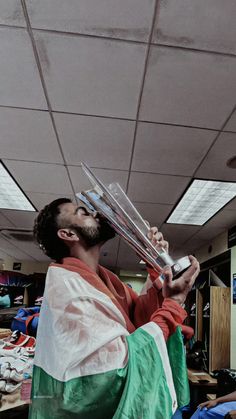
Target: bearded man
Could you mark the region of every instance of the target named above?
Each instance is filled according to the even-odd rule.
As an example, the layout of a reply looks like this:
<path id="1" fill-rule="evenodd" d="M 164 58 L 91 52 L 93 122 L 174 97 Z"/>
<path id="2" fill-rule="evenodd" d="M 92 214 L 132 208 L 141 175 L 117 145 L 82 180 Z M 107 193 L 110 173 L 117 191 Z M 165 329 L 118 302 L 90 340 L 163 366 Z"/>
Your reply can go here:
<path id="1" fill-rule="evenodd" d="M 151 270 L 143 292 L 139 296 L 129 287 L 122 283 L 116 275 L 99 265 L 100 250 L 103 244 L 116 235 L 108 223 L 95 212 L 91 214 L 86 208 L 73 204 L 69 199 L 61 198 L 46 206 L 39 214 L 35 222 L 34 234 L 44 252 L 55 261 L 48 269 L 44 295 L 39 322 L 33 377 L 30 419 L 64 419 L 68 418 L 95 419 L 166 419 L 171 418 L 176 409 L 188 403 L 188 386 L 182 334 L 190 334 L 189 328 L 182 325 L 187 313 L 181 307 L 199 272 L 199 265 L 196 259 L 190 256 L 191 266 L 181 277 L 173 281 L 170 267 L 166 267 L 161 274 L 165 277 L 163 285 L 157 273 Z M 150 229 L 149 238 L 155 246 L 167 248 L 167 243 L 155 227 Z"/>

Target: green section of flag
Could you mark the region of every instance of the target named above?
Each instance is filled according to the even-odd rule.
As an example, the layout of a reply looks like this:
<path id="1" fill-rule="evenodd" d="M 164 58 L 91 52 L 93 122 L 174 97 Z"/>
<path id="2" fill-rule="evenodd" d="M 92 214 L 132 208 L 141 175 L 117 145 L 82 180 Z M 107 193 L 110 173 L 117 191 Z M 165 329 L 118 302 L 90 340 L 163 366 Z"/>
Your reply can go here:
<path id="1" fill-rule="evenodd" d="M 112 418 L 121 398 L 127 373 L 127 368 L 114 370 L 99 374 L 86 376 L 73 379 L 66 382 L 62 382 L 53 378 L 47 374 L 39 367 L 35 366 L 33 371 L 32 404 L 30 410 L 29 419 L 99 419 Z"/>
<path id="2" fill-rule="evenodd" d="M 182 333 L 181 328 L 178 326 L 174 334 L 170 336 L 167 342 L 167 347 L 171 369 L 172 369 L 173 380 L 177 397 L 178 407 L 182 407 L 188 405 L 190 401 L 189 383 L 188 380 L 186 361 L 186 357 L 184 349 Z"/>
<path id="3" fill-rule="evenodd" d="M 129 365 L 127 378 L 124 392 L 116 413 L 113 419 L 168 419 L 172 417 L 172 401 L 166 379 L 160 355 L 158 351 L 156 343 L 153 337 L 140 328 L 134 333 L 127 337 L 129 349 Z"/>
<path id="4" fill-rule="evenodd" d="M 140 328 L 127 337 L 129 357 L 128 365 L 122 369 L 118 369 L 98 374 L 80 377 L 64 382 L 54 379 L 38 366 L 34 366 L 32 393 L 32 402 L 29 419 L 140 419 L 170 419 L 177 406 L 173 405 L 162 362 L 162 358 L 158 351 L 158 342 L 147 332 Z M 179 327 L 167 343 L 173 376 L 179 403 L 179 407 L 188 404 L 189 398 L 189 392 L 182 335 Z"/>

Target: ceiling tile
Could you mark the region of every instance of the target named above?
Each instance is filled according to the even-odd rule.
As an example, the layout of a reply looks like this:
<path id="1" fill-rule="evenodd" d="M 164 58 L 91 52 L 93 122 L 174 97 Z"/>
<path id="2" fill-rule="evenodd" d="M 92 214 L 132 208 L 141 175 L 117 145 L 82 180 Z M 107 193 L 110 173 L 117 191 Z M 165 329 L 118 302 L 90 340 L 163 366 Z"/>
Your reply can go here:
<path id="1" fill-rule="evenodd" d="M 73 194 L 69 181 L 68 175 L 66 170 L 64 166 L 53 164 L 47 164 L 17 161 L 3 160 L 6 166 L 12 175 L 18 182 L 21 187 L 27 196 L 27 192 L 34 192 L 54 194 L 69 195 Z"/>
<path id="2" fill-rule="evenodd" d="M 177 259 L 182 257 L 184 255 L 190 254 L 190 253 L 185 251 L 182 246 L 178 247 L 173 248 L 172 246 L 171 252 L 171 256 L 173 259 Z"/>
<path id="3" fill-rule="evenodd" d="M 128 191 L 128 195 L 131 200 L 139 202 L 159 203 L 164 204 L 175 204 L 182 194 L 189 183 L 190 179 L 191 178 L 178 176 L 173 176 L 136 172 L 132 172 L 130 177 L 130 181 Z"/>
<path id="4" fill-rule="evenodd" d="M 170 245 L 170 249 L 173 247 L 180 246 L 193 236 L 200 228 L 199 226 L 173 225 L 175 224 L 164 224 L 161 228 L 160 230 L 162 233 L 166 241 L 167 240 L 168 241 Z"/>
<path id="5" fill-rule="evenodd" d="M 25 253 L 33 258 L 33 259 L 40 260 L 42 259 L 45 260 L 44 255 L 42 251 L 36 243 L 32 242 L 28 242 L 24 241 L 14 240 L 13 243 L 16 246 L 21 247 L 23 248 Z M 47 258 L 48 261 L 51 259 Z"/>
<path id="6" fill-rule="evenodd" d="M 43 71 L 53 110 L 58 110 L 77 113 L 134 118 L 136 112 L 142 75 L 143 73 L 146 47 L 144 45 L 86 37 L 80 37 L 34 31 L 35 37 Z"/>
<path id="7" fill-rule="evenodd" d="M 236 5 L 235 0 L 225 0 L 223 3 L 222 0 L 161 0 L 158 8 L 153 39 L 156 42 L 167 45 L 182 46 L 187 48 L 191 48 L 216 51 L 228 53 L 236 53 L 236 48 L 235 40 L 236 38 L 236 27 L 235 23 L 236 9 Z"/>
<path id="8" fill-rule="evenodd" d="M 21 1 L 19 0 L 1 0 L 0 5 L 0 24 L 6 25 L 17 26 L 26 26 L 26 23 L 24 17 L 23 11 L 21 5 Z"/>
<path id="9" fill-rule="evenodd" d="M 139 264 L 140 258 L 136 253 L 134 249 L 127 244 L 124 240 L 125 239 L 121 239 L 121 243 L 120 245 L 117 263 L 118 268 L 127 270 L 132 269 L 138 270 L 140 269 L 140 265 Z"/>
<path id="10" fill-rule="evenodd" d="M 235 78 L 236 68 L 236 61 L 233 57 L 221 56 L 217 54 L 212 54 L 182 50 L 174 48 L 157 47 L 153 46 L 151 51 L 144 88 L 141 107 L 140 119 L 148 121 L 170 123 L 217 129 L 221 128 L 222 125 L 232 110 L 235 104 L 236 88 Z"/>
<path id="11" fill-rule="evenodd" d="M 37 212 L 26 211 L 12 210 L 1 210 L 2 214 L 8 218 L 14 225 L 17 229 L 27 229 L 32 230 L 33 228 L 34 221 L 37 215 Z"/>
<path id="12" fill-rule="evenodd" d="M 0 27 L 0 54 L 1 58 L 0 71 L 0 86 L 1 92 L 0 101 L 0 105 L 27 107 L 46 109 L 47 107 L 43 91 L 30 40 L 26 30 Z"/>
<path id="13" fill-rule="evenodd" d="M 214 226 L 208 226 L 206 225 L 201 229 L 192 237 L 184 243 L 183 248 L 185 249 L 185 253 L 189 254 L 193 254 L 196 250 L 198 250 L 204 246 L 209 245 L 213 239 L 221 234 L 225 231 L 225 228 L 221 227 Z M 178 249 L 174 249 L 174 251 L 176 250 Z M 210 254 L 209 257 L 210 259 Z"/>
<path id="14" fill-rule="evenodd" d="M 3 268 L 1 267 L 5 265 L 1 263 L 3 262 L 2 261 L 6 260 L 4 259 L 10 256 L 1 249 L 0 250 L 0 254 L 1 268 Z"/>
<path id="15" fill-rule="evenodd" d="M 38 262 L 47 262 L 49 263 L 53 261 L 41 251 L 42 252 L 38 255 L 37 256 L 36 258 Z"/>
<path id="16" fill-rule="evenodd" d="M 222 233 L 232 226 L 236 224 L 236 216 L 234 211 L 228 211 L 224 209 L 217 214 L 209 221 L 203 226 L 192 226 L 178 225 L 180 226 L 166 224 L 160 228 L 166 238 L 169 240 L 171 245 L 174 246 L 173 252 L 175 253 L 177 245 L 177 249 L 180 245 L 182 249 L 186 249 L 187 254 L 188 253 L 198 249 L 204 245 L 208 243 L 214 238 Z M 180 233 L 180 238 L 176 237 L 176 233 Z M 188 237 L 188 230 L 193 233 Z M 175 234 L 171 235 L 171 228 L 175 233 Z"/>
<path id="17" fill-rule="evenodd" d="M 39 262 L 52 262 L 52 260 L 44 254 L 40 248 L 35 245 L 33 246 L 29 244 L 26 245 L 28 245 L 26 250 L 31 256 Z"/>
<path id="18" fill-rule="evenodd" d="M 224 131 L 232 131 L 236 132 L 236 111 L 235 111 L 224 128 Z"/>
<path id="19" fill-rule="evenodd" d="M 67 163 L 78 165 L 83 161 L 87 162 L 91 167 L 98 167 L 127 170 L 130 164 L 131 152 L 134 134 L 135 122 L 113 119 L 63 114 L 54 114 L 56 124 L 64 155 Z"/>
<path id="20" fill-rule="evenodd" d="M 28 254 L 21 250 L 19 249 L 21 248 L 17 247 L 13 244 L 6 240 L 1 237 L 0 238 L 0 251 L 2 251 L 8 255 L 8 256 L 12 257 L 17 260 L 19 260 L 19 261 L 32 259 Z"/>
<path id="21" fill-rule="evenodd" d="M 204 130 L 182 127 L 164 125 L 147 123 L 139 123 L 137 133 L 132 168 L 132 170 L 153 172 L 167 174 L 188 175 L 192 175 L 205 155 L 216 136 L 217 132 L 208 130 Z"/>
<path id="22" fill-rule="evenodd" d="M 101 169 L 91 169 L 99 178 L 105 185 L 109 185 L 110 183 L 117 182 L 120 184 L 123 189 L 125 189 L 127 181 L 128 173 L 124 171 L 109 170 Z M 76 193 L 81 191 L 86 190 L 93 188 L 87 177 L 84 173 L 81 167 L 69 166 L 69 170 L 73 185 Z"/>
<path id="23" fill-rule="evenodd" d="M 45 256 L 40 248 L 36 242 L 27 240 L 27 241 L 23 240 L 15 239 L 11 235 L 9 230 L 8 232 L 5 228 L 0 234 L 0 247 L 3 239 L 4 241 L 2 247 L 6 250 L 8 254 L 13 257 L 18 255 L 18 250 L 23 249 L 21 256 L 24 260 L 34 259 L 35 260 L 42 261 L 49 260 L 49 258 Z M 10 211 L 6 214 L 15 222 L 16 228 L 10 229 L 16 232 L 20 229 L 24 229 L 31 230 L 33 229 L 34 220 L 36 216 L 36 213 L 29 213 L 27 214 L 20 211 Z M 34 237 L 31 235 L 32 239 Z M 7 238 L 4 236 L 7 235 Z"/>
<path id="24" fill-rule="evenodd" d="M 51 29 L 59 31 L 71 32 L 83 34 L 144 41 L 148 41 L 149 32 L 151 27 L 155 0 L 99 0 L 70 0 L 68 3 L 63 0 L 27 0 L 27 6 L 32 26 L 36 28 Z"/>
<path id="25" fill-rule="evenodd" d="M 0 133 L 2 139 L 1 144 L 1 158 L 44 162 L 63 163 L 62 157 L 60 151 L 48 112 L 37 111 L 9 108 L 0 108 Z"/>
<path id="26" fill-rule="evenodd" d="M 236 169 L 230 169 L 226 164 L 229 159 L 236 155 L 236 133 L 222 133 L 219 137 L 199 168 L 195 175 L 195 177 L 214 179 L 222 180 L 235 181 L 236 177 Z"/>
<path id="27" fill-rule="evenodd" d="M 193 238 L 190 239 L 190 242 L 198 240 L 200 241 L 205 240 L 203 241 L 208 242 L 225 231 L 225 227 L 218 227 L 215 225 L 211 225 L 207 223 L 207 224 L 200 229 L 199 232 L 196 233 Z"/>
<path id="28" fill-rule="evenodd" d="M 62 194 L 54 194 L 40 193 L 29 192 L 27 195 L 35 207 L 39 210 L 41 210 L 44 206 L 57 199 L 62 198 Z M 68 198 L 74 201 L 74 197 L 72 195 L 68 195 L 64 196 L 63 194 L 63 198 Z"/>
<path id="29" fill-rule="evenodd" d="M 143 218 L 143 219 L 148 221 L 151 226 L 160 226 L 166 219 L 171 211 L 173 207 L 172 205 L 168 205 L 156 204 L 140 203 L 134 202 L 134 205 L 139 212 Z"/>
<path id="30" fill-rule="evenodd" d="M 228 210 L 236 210 L 236 198 L 231 201 L 230 202 L 225 208 Z"/>
<path id="31" fill-rule="evenodd" d="M 208 221 L 204 227 L 209 227 L 207 228 L 215 227 L 217 228 L 224 227 L 225 230 L 232 227 L 232 226 L 236 225 L 236 212 L 231 210 L 228 210 L 224 208 L 216 214 L 213 218 Z"/>
<path id="32" fill-rule="evenodd" d="M 116 265 L 117 258 L 117 254 L 119 243 L 119 236 L 116 236 L 114 239 L 110 240 L 104 244 L 101 250 L 99 262 L 102 266 L 106 266 L 115 267 Z"/>
<path id="33" fill-rule="evenodd" d="M 0 229 L 5 228 L 13 228 L 14 226 L 14 224 L 7 218 L 2 214 L 0 212 Z"/>
<path id="34" fill-rule="evenodd" d="M 182 245 L 177 247 L 171 248 L 171 256 L 176 259 L 179 258 L 180 258 L 186 255 L 193 255 L 195 251 L 202 247 L 203 246 L 207 243 L 206 240 L 204 240 L 194 236 L 188 240 L 183 244 Z"/>

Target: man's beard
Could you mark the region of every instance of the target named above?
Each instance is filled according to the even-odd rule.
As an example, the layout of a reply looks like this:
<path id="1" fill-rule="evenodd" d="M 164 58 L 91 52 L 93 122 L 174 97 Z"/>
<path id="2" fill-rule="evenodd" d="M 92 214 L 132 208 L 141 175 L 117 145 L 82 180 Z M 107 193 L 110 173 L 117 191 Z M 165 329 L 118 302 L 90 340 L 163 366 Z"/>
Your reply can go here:
<path id="1" fill-rule="evenodd" d="M 75 224 L 71 225 L 70 224 L 70 228 L 74 230 L 88 248 L 104 243 L 109 240 L 115 237 L 115 232 L 112 227 L 108 224 L 106 220 L 102 218 L 99 218 L 99 222 L 98 226 L 94 227 L 89 226 L 81 227 Z"/>

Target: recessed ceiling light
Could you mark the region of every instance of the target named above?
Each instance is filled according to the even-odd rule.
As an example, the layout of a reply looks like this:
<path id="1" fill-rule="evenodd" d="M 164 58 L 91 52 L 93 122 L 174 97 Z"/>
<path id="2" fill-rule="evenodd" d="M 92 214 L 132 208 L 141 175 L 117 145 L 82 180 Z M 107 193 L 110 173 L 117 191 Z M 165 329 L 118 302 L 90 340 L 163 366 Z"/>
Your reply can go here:
<path id="1" fill-rule="evenodd" d="M 230 182 L 214 181 L 195 179 L 190 186 L 166 222 L 169 223 L 195 225 L 203 225 L 231 200 L 236 196 L 236 183 Z"/>
<path id="2" fill-rule="evenodd" d="M 0 162 L 0 209 L 10 209 L 30 211 L 36 211 L 35 207 L 34 207 L 15 181 L 3 164 L 4 163 Z"/>

